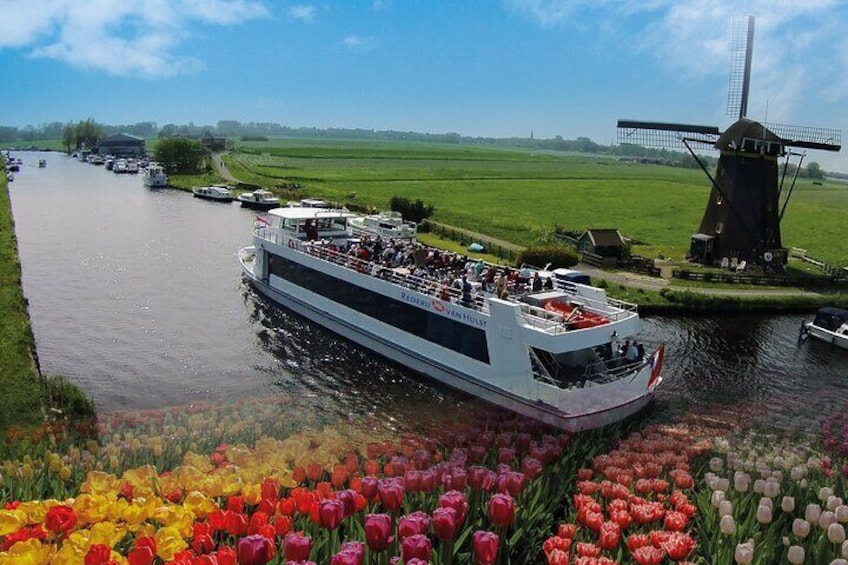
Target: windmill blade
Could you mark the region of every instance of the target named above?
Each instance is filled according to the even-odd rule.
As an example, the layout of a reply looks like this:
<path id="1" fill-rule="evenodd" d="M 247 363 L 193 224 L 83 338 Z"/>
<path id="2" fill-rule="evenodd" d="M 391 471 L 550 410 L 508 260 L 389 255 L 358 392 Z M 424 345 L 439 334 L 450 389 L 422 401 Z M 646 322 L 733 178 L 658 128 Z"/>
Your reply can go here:
<path id="1" fill-rule="evenodd" d="M 702 126 L 698 125 L 624 120 L 618 120 L 617 140 L 619 144 L 627 144 L 640 145 L 648 147 L 675 148 L 686 148 L 684 141 L 712 148 L 721 133 L 716 126 Z"/>
<path id="2" fill-rule="evenodd" d="M 727 111 L 728 115 L 740 118 L 746 117 L 750 83 L 754 30 L 754 16 L 734 18 L 732 25 L 731 66 Z"/>
<path id="3" fill-rule="evenodd" d="M 778 136 L 782 138 L 784 145 L 788 146 L 831 151 L 841 151 L 841 130 L 837 129 L 790 125 L 771 123 L 766 123 L 766 128 Z"/>

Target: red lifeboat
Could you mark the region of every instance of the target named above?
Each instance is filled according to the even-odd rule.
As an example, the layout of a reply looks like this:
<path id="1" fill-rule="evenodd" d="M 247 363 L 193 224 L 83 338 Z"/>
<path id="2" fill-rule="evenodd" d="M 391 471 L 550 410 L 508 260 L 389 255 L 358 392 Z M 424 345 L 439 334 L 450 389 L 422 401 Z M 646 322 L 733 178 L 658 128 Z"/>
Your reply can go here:
<path id="1" fill-rule="evenodd" d="M 564 303 L 556 301 L 549 301 L 545 303 L 545 310 L 551 312 L 561 315 L 563 317 L 563 321 L 569 329 L 582 329 L 594 327 L 610 323 L 609 318 L 583 310 L 581 307 L 568 303 Z"/>

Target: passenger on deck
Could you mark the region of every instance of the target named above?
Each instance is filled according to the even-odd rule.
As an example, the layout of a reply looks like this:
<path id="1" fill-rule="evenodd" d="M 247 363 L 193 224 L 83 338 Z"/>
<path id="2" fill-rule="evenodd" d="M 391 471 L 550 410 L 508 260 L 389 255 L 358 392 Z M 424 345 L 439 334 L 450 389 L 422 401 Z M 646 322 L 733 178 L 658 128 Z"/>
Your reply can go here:
<path id="1" fill-rule="evenodd" d="M 542 290 L 543 284 L 538 272 L 535 272 L 532 278 L 531 288 L 533 292 L 538 292 Z"/>
<path id="2" fill-rule="evenodd" d="M 495 287 L 495 295 L 499 298 L 504 299 L 508 296 L 507 285 L 507 279 L 504 273 L 502 272 L 497 275 L 494 283 Z"/>
<path id="3" fill-rule="evenodd" d="M 629 343 L 625 357 L 628 363 L 632 363 L 638 361 L 638 351 L 635 340 Z"/>
<path id="4" fill-rule="evenodd" d="M 462 276 L 462 285 L 461 289 L 462 295 L 461 302 L 463 306 L 470 307 L 472 304 L 472 287 L 466 276 Z"/>

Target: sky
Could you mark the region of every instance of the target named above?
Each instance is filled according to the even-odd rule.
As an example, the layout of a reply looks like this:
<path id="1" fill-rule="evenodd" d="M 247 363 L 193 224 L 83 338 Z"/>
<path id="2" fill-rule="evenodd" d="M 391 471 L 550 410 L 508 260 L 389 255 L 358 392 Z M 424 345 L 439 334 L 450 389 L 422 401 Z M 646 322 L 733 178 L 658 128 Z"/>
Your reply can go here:
<path id="1" fill-rule="evenodd" d="M 727 127 L 734 120 L 726 113 L 730 70 L 731 22 L 735 16 L 754 15 L 756 23 L 748 118 L 776 123 L 848 129 L 848 0 L 317 0 L 0 0 L 0 125 L 21 126 L 92 119 L 110 125 L 138 123 L 215 125 L 219 120 L 274 122 L 293 127 L 332 127 L 446 133 L 485 137 L 588 138 L 603 144 L 615 143 L 617 118 Z M 805 162 L 817 161 L 827 170 L 848 171 L 848 149 L 836 153 L 809 151 Z"/>

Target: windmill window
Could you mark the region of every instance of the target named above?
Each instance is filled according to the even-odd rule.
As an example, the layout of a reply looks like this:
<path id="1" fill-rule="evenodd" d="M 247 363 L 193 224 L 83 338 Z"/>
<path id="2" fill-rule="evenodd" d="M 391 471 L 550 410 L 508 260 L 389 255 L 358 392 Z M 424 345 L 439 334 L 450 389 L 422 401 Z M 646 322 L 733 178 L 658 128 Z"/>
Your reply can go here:
<path id="1" fill-rule="evenodd" d="M 723 230 L 723 222 L 719 221 L 720 222 L 717 222 L 715 230 L 716 234 L 721 234 L 721 233 Z"/>
<path id="2" fill-rule="evenodd" d="M 720 193 L 716 195 L 716 197 L 715 201 L 716 205 L 722 205 L 723 201 L 722 195 Z"/>

